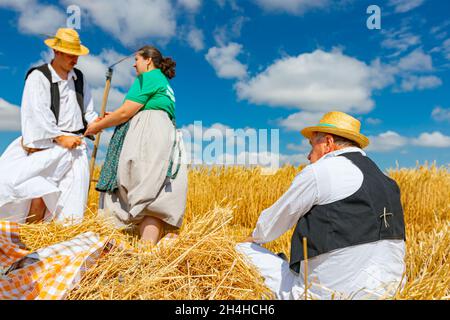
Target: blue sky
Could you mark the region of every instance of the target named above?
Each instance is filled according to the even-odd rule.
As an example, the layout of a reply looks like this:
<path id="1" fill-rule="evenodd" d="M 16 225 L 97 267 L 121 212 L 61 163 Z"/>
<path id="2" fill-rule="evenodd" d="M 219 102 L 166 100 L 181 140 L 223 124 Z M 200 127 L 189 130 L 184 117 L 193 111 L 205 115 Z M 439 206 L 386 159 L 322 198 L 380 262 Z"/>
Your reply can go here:
<path id="1" fill-rule="evenodd" d="M 51 59 L 51 54 L 43 43 L 44 34 L 54 34 L 57 28 L 65 26 L 70 15 L 65 12 L 72 3 L 81 9 L 79 32 L 83 43 L 91 50 L 90 55 L 79 59 L 79 68 L 84 71 L 92 89 L 98 109 L 103 88 L 106 66 L 145 44 L 156 44 L 164 55 L 173 57 L 177 63 L 177 77 L 171 82 L 177 97 L 177 126 L 192 132 L 195 121 L 202 121 L 203 129 L 211 128 L 223 131 L 227 128 L 279 129 L 281 161 L 296 164 L 305 162 L 308 149 L 299 132 L 303 127 L 315 124 L 325 112 L 333 110 L 345 111 L 360 119 L 363 133 L 372 141 L 366 153 L 383 169 L 396 166 L 396 161 L 403 167 L 414 167 L 416 162 L 435 161 L 440 165 L 448 165 L 450 161 L 450 35 L 450 2 L 438 0 L 391 0 L 381 1 L 347 0 L 342 1 L 268 0 L 230 1 L 174 0 L 170 1 L 100 0 L 93 1 L 73 0 L 46 1 L 40 0 L 0 0 L 0 82 L 0 153 L 20 134 L 20 105 L 25 73 L 30 66 Z M 108 106 L 110 110 L 118 107 L 134 78 L 130 60 L 116 68 Z M 366 25 L 368 5 L 377 4 L 381 10 L 381 29 L 369 30 Z"/>

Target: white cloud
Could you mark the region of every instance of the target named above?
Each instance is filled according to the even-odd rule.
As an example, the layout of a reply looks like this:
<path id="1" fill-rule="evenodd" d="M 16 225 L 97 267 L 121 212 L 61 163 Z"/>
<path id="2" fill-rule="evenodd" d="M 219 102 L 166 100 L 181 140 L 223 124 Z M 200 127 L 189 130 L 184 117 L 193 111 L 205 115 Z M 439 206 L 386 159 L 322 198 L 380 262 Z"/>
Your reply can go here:
<path id="1" fill-rule="evenodd" d="M 162 0 L 149 0 L 145 1 L 137 0 L 98 0 L 89 2 L 84 0 L 62 0 L 63 3 L 67 5 L 73 4 L 78 5 L 85 11 L 95 24 L 118 39 L 123 44 L 132 46 L 136 45 L 139 41 L 152 41 L 156 38 L 166 40 L 175 35 L 176 25 L 176 14 L 172 1 Z"/>
<path id="2" fill-rule="evenodd" d="M 450 122 L 450 108 L 448 108 L 446 109 L 439 106 L 438 106 L 433 109 L 432 114 L 431 114 L 433 119 L 437 121 L 446 121 Z"/>
<path id="3" fill-rule="evenodd" d="M 381 119 L 369 117 L 369 118 L 366 119 L 366 122 L 371 125 L 377 125 L 383 122 L 382 121 Z"/>
<path id="4" fill-rule="evenodd" d="M 436 76 L 429 74 L 435 71 L 433 65 L 432 56 L 419 47 L 398 59 L 387 64 L 378 63 L 381 77 L 389 77 L 398 81 L 394 86 L 393 91 L 398 92 L 431 89 L 441 85 L 443 81 Z M 398 29 L 392 29 L 386 32 L 382 31 L 385 38 L 382 43 L 382 47 L 396 49 L 395 53 L 388 56 L 391 58 L 399 56 L 412 47 L 422 44 L 420 37 L 409 32 L 410 28 L 404 18 L 402 27 Z M 430 53 L 443 51 L 443 47 L 437 47 L 430 50 Z M 426 76 L 421 76 L 425 73 L 430 73 Z M 390 81 L 393 83 L 396 81 Z"/>
<path id="5" fill-rule="evenodd" d="M 401 91 L 410 92 L 410 91 L 419 90 L 429 89 L 437 87 L 441 85 L 442 85 L 442 80 L 439 78 L 435 76 L 410 76 L 403 78 L 401 85 Z"/>
<path id="6" fill-rule="evenodd" d="M 440 24 L 430 29 L 430 33 L 436 37 L 436 39 L 442 39 L 447 37 L 448 33 L 446 29 L 450 24 L 450 19 L 448 19 L 446 20 Z"/>
<path id="7" fill-rule="evenodd" d="M 18 20 L 19 24 L 19 27 L 22 32 L 34 34 L 41 34 L 54 35 L 59 27 L 66 27 L 66 17 L 57 7 L 51 6 L 37 5 L 33 7 L 28 7 L 25 11 L 24 10 Z"/>
<path id="8" fill-rule="evenodd" d="M 54 56 L 53 49 L 49 48 L 48 48 L 40 53 L 40 57 L 41 59 L 37 61 L 30 64 L 29 68 L 34 67 L 36 67 L 45 63 L 50 63 Z"/>
<path id="9" fill-rule="evenodd" d="M 228 126 L 221 123 L 215 123 L 208 127 L 204 127 L 201 123 L 196 123 L 187 125 L 180 128 L 186 132 L 185 137 L 191 137 L 193 143 L 197 143 L 203 141 L 210 141 L 214 138 L 218 138 L 221 137 L 226 140 L 226 144 L 230 146 L 243 146 L 245 143 L 245 134 L 251 134 L 256 131 L 250 131 L 256 129 L 250 128 L 243 128 L 242 131 L 237 132 L 232 128 Z M 200 150 L 196 147 L 194 147 L 195 150 Z"/>
<path id="10" fill-rule="evenodd" d="M 408 143 L 408 139 L 402 136 L 395 132 L 391 131 L 387 131 L 387 132 L 379 134 L 378 136 L 369 136 L 370 143 L 366 150 L 374 152 L 387 152 L 398 149 L 407 145 Z"/>
<path id="11" fill-rule="evenodd" d="M 392 29 L 385 31 L 383 29 L 382 33 L 385 37 L 381 44 L 383 48 L 394 49 L 398 51 L 393 55 L 397 55 L 405 51 L 411 47 L 418 45 L 422 42 L 420 36 L 414 34 L 408 31 L 408 29 L 403 26 L 400 30 Z"/>
<path id="12" fill-rule="evenodd" d="M 278 121 L 278 124 L 284 128 L 289 131 L 299 131 L 305 127 L 310 126 L 317 124 L 322 117 L 324 113 L 319 113 L 311 112 L 303 111 L 305 112 L 300 112 L 292 114 L 286 118 Z"/>
<path id="13" fill-rule="evenodd" d="M 293 154 L 289 155 L 283 154 L 280 155 L 280 162 L 282 165 L 285 164 L 299 165 L 300 164 L 309 164 L 309 161 L 306 154 L 300 153 L 302 154 Z"/>
<path id="14" fill-rule="evenodd" d="M 444 41 L 443 41 L 441 45 L 433 48 L 433 49 L 430 50 L 430 53 L 441 53 L 445 58 L 450 60 L 450 38 L 449 38 Z M 443 38 L 447 37 L 446 36 L 446 34 L 445 34 Z"/>
<path id="15" fill-rule="evenodd" d="M 0 131 L 20 131 L 21 129 L 20 110 L 19 106 L 12 104 L 1 98 L 0 99 Z"/>
<path id="16" fill-rule="evenodd" d="M 310 10 L 316 9 L 327 8 L 331 5 L 331 1 L 327 0 L 317 0 L 313 1 L 309 0 L 254 0 L 261 8 L 268 12 L 271 12 L 275 11 L 280 12 L 286 12 L 291 14 L 300 15 Z"/>
<path id="17" fill-rule="evenodd" d="M 372 63 L 372 69 L 377 71 L 380 79 L 390 79 L 386 84 L 395 83 L 395 79 L 398 79 L 398 84 L 396 83 L 393 88 L 394 92 L 399 92 L 430 89 L 440 86 L 442 84 L 442 80 L 436 76 L 431 74 L 434 70 L 431 56 L 429 54 L 425 54 L 422 49 L 417 49 L 397 60 L 389 64 L 381 64 L 378 59 L 377 64 Z"/>
<path id="18" fill-rule="evenodd" d="M 307 53 L 294 57 L 287 57 L 277 60 L 264 71 L 250 79 L 238 82 L 236 88 L 239 98 L 248 100 L 252 103 L 273 106 L 294 107 L 305 111 L 322 112 L 337 109 L 346 112 L 364 113 L 369 111 L 375 106 L 371 96 L 373 88 L 381 86 L 381 83 L 376 83 L 373 78 L 382 79 L 376 76 L 375 69 L 356 59 L 345 55 L 339 51 L 325 52 L 321 50 L 317 50 L 311 53 Z"/>
<path id="19" fill-rule="evenodd" d="M 423 133 L 417 138 L 412 140 L 412 144 L 415 145 L 425 147 L 446 148 L 450 147 L 450 137 L 444 135 L 440 132 L 436 131 L 432 133 Z"/>
<path id="20" fill-rule="evenodd" d="M 113 50 L 108 50 L 104 49 L 99 55 L 95 55 L 91 54 L 86 56 L 79 57 L 77 68 L 82 70 L 91 87 L 104 87 L 106 79 L 105 75 L 109 65 L 115 63 L 126 56 Z M 130 57 L 114 67 L 112 82 L 112 86 L 128 89 L 131 85 L 136 77 L 136 73 L 133 67 L 134 62 L 134 58 Z"/>
<path id="21" fill-rule="evenodd" d="M 202 1 L 200 0 L 178 0 L 178 4 L 190 11 L 192 12 L 196 12 L 200 7 L 202 3 Z"/>
<path id="22" fill-rule="evenodd" d="M 235 39 L 240 37 L 244 23 L 250 20 L 250 19 L 246 17 L 241 15 L 236 17 L 232 19 L 226 24 L 216 28 L 213 33 L 215 41 L 219 46 L 224 46 L 228 43 Z"/>
<path id="23" fill-rule="evenodd" d="M 4 7 L 13 9 L 18 10 L 24 10 L 26 6 L 27 6 L 35 2 L 35 0 L 24 0 L 20 1 L 14 0 L 0 0 L 0 7 Z"/>
<path id="24" fill-rule="evenodd" d="M 426 0 L 390 0 L 388 4 L 388 5 L 396 7 L 395 8 L 395 12 L 400 13 L 402 13 L 407 12 L 416 8 L 422 5 L 425 1 Z"/>
<path id="25" fill-rule="evenodd" d="M 78 63 L 76 67 L 80 69 L 83 73 L 90 87 L 99 87 L 105 84 L 106 77 L 105 76 L 107 70 L 107 66 L 102 60 L 100 56 L 90 55 L 86 55 L 88 56 L 83 56 L 79 58 Z M 115 81 L 116 77 L 113 76 Z"/>
<path id="26" fill-rule="evenodd" d="M 195 27 L 192 27 L 187 36 L 187 40 L 190 46 L 196 51 L 200 51 L 204 49 L 205 45 L 204 40 L 204 36 L 203 31 Z"/>
<path id="27" fill-rule="evenodd" d="M 417 71 L 421 72 L 426 71 L 432 71 L 433 69 L 432 60 L 431 56 L 424 53 L 422 49 L 417 49 L 412 52 L 406 56 L 400 59 L 397 65 L 400 71 Z"/>
<path id="28" fill-rule="evenodd" d="M 262 170 L 262 174 L 272 174 L 276 172 L 276 169 L 285 164 L 290 164 L 294 165 L 305 164 L 309 162 L 305 154 L 284 154 L 268 152 L 250 152 L 246 151 L 238 154 L 237 155 L 224 153 L 219 154 L 212 157 L 208 156 L 199 157 L 196 155 L 186 156 L 187 163 L 198 165 L 221 165 L 230 166 L 235 165 L 252 166 L 257 165 L 270 170 Z"/>
<path id="29" fill-rule="evenodd" d="M 203 127 L 202 122 L 195 122 L 191 124 L 181 127 L 188 163 L 212 165 L 214 164 L 236 165 L 253 165 L 257 164 L 265 166 L 271 165 L 276 165 L 280 159 L 279 148 L 278 144 L 277 135 L 273 136 L 271 132 L 267 132 L 267 135 L 261 135 L 261 132 L 253 128 L 232 128 L 227 125 L 220 123 L 215 123 L 208 127 Z M 269 140 L 262 140 L 260 139 L 271 139 Z"/>
<path id="30" fill-rule="evenodd" d="M 229 79 L 238 78 L 243 78 L 247 76 L 247 66 L 238 61 L 237 58 L 242 50 L 242 45 L 235 43 L 230 43 L 226 46 L 214 47 L 210 48 L 207 53 L 205 57 L 208 62 L 212 65 L 216 72 L 218 77 L 223 78 Z"/>
<path id="31" fill-rule="evenodd" d="M 386 87 L 395 83 L 395 78 L 398 73 L 398 67 L 394 64 L 388 64 L 382 63 L 380 59 L 377 58 L 371 62 L 370 67 L 370 73 L 371 75 L 369 85 L 372 88 L 377 89 L 381 89 Z"/>
<path id="32" fill-rule="evenodd" d="M 118 89 L 113 87 L 111 87 L 109 92 L 107 105 L 106 110 L 108 112 L 116 110 L 117 108 L 121 106 L 126 94 Z M 94 107 L 96 111 L 100 114 L 102 99 L 103 101 L 104 88 L 102 87 L 98 87 L 91 89 L 91 90 L 94 101 Z"/>
<path id="33" fill-rule="evenodd" d="M 215 2 L 223 9 L 227 3 L 228 4 L 229 4 L 232 10 L 235 11 L 242 11 L 242 8 L 239 7 L 237 3 L 237 0 L 216 0 Z"/>
<path id="34" fill-rule="evenodd" d="M 290 143 L 286 145 L 287 150 L 291 150 L 299 152 L 309 152 L 311 148 L 311 146 L 308 139 L 303 138 L 300 144 L 296 144 Z"/>
<path id="35" fill-rule="evenodd" d="M 52 5 L 42 5 L 36 0 L 23 0 L 19 1 L 15 0 L 0 0 L 0 7 L 11 9 L 19 12 L 18 23 L 18 27 L 20 32 L 28 34 L 41 34 L 54 35 L 57 29 L 66 25 L 66 20 L 67 18 L 64 12 L 57 7 Z"/>
<path id="36" fill-rule="evenodd" d="M 420 134 L 417 138 L 409 138 L 402 136 L 395 132 L 391 131 L 386 132 L 375 136 L 369 136 L 370 143 L 366 150 L 374 152 L 387 152 L 395 150 L 397 151 L 403 147 L 410 145 L 424 147 L 445 148 L 450 147 L 450 137 L 445 135 L 440 132 L 436 131 L 432 133 L 425 132 Z"/>

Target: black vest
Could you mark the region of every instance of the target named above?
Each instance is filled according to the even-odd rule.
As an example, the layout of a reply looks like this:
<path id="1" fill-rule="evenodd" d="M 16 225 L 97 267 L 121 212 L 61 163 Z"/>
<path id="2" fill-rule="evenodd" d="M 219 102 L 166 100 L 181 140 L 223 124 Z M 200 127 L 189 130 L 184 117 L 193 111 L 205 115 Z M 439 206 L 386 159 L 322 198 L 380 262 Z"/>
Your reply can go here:
<path id="1" fill-rule="evenodd" d="M 307 253 L 309 258 L 337 249 L 388 239 L 405 239 L 405 229 L 403 211 L 400 198 L 400 191 L 397 183 L 382 172 L 372 160 L 358 152 L 352 152 L 339 155 L 347 158 L 360 169 L 363 175 L 363 182 L 361 186 L 355 193 L 344 199 L 329 204 L 313 206 L 309 212 L 299 219 L 291 240 L 291 253 L 290 268 L 298 274 L 300 266 L 300 262 L 304 260 L 302 238 L 307 237 Z"/>
<path id="2" fill-rule="evenodd" d="M 26 80 L 33 71 L 36 70 L 40 71 L 47 79 L 50 83 L 50 96 L 51 94 L 50 108 L 56 119 L 56 123 L 57 125 L 59 120 L 60 102 L 60 95 L 58 83 L 52 83 L 52 75 L 47 63 L 36 67 L 31 68 L 27 73 L 25 79 Z M 78 78 L 74 81 L 77 101 L 82 115 L 83 127 L 81 130 L 74 132 L 70 132 L 76 134 L 84 134 L 87 128 L 87 122 L 85 118 L 84 105 L 84 78 L 82 72 L 74 67 L 74 71 L 77 77 Z M 94 137 L 87 137 L 91 139 Z"/>

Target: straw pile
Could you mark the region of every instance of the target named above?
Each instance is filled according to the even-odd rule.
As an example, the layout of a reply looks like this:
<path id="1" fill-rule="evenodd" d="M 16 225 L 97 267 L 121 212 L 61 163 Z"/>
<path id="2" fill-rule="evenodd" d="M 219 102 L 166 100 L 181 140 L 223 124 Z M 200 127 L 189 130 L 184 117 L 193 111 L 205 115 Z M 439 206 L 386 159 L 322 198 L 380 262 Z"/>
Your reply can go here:
<path id="1" fill-rule="evenodd" d="M 82 225 L 70 227 L 62 227 L 53 223 L 35 226 L 23 226 L 22 239 L 31 250 L 70 238 L 82 232 L 91 231 L 131 244 L 135 251 L 114 249 L 103 257 L 85 276 L 78 287 L 69 294 L 68 299 L 258 299 L 271 297 L 261 278 L 254 269 L 246 264 L 234 249 L 235 244 L 251 232 L 261 211 L 273 204 L 287 189 L 294 177 L 303 168 L 285 166 L 272 175 L 262 175 L 260 168 L 220 167 L 191 169 L 189 173 L 189 186 L 186 216 L 178 238 L 152 253 L 149 248 L 144 248 L 134 235 L 117 231 L 109 227 L 107 222 L 95 218 L 98 196 L 95 191 L 90 191 L 88 215 Z M 389 174 L 400 186 L 407 230 L 407 282 L 405 288 L 394 297 L 398 299 L 450 299 L 450 203 L 450 175 L 448 168 L 424 165 L 415 169 L 390 169 Z M 291 230 L 280 238 L 264 246 L 275 252 L 289 253 Z"/>
<path id="2" fill-rule="evenodd" d="M 64 226 L 54 223 L 39 225 L 26 225 L 21 228 L 21 239 L 31 249 L 35 249 L 69 239 L 78 234 L 90 230 L 121 243 L 127 243 L 133 249 L 117 246 L 103 256 L 98 263 L 87 272 L 80 284 L 69 293 L 67 299 L 229 299 L 269 299 L 273 296 L 264 285 L 263 278 L 236 253 L 234 248 L 239 237 L 231 235 L 228 225 L 232 218 L 232 208 L 213 208 L 207 215 L 201 216 L 184 225 L 177 238 L 162 242 L 163 244 L 155 248 L 144 244 L 131 234 L 114 230 L 108 220 L 90 216 L 77 226 Z"/>

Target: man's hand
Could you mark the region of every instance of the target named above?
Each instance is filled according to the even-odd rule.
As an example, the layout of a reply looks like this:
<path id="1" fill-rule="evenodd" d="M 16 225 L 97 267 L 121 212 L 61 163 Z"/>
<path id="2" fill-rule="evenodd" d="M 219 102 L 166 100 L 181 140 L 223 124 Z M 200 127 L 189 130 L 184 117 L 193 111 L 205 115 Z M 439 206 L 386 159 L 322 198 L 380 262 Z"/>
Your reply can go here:
<path id="1" fill-rule="evenodd" d="M 54 139 L 57 144 L 64 148 L 71 149 L 73 149 L 81 145 L 82 141 L 82 138 L 77 136 L 59 136 Z"/>
<path id="2" fill-rule="evenodd" d="M 251 235 L 247 237 L 243 242 L 254 242 L 254 239 Z"/>

